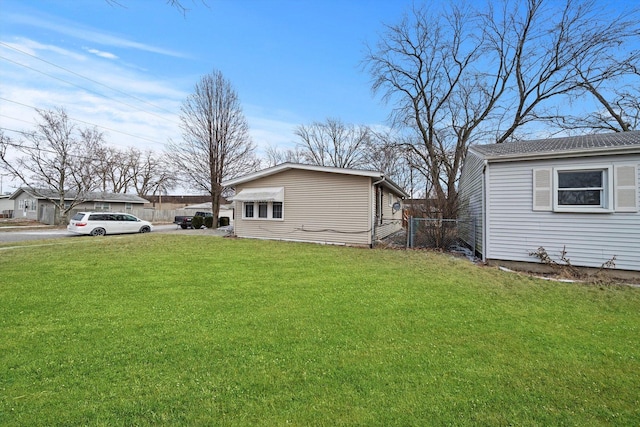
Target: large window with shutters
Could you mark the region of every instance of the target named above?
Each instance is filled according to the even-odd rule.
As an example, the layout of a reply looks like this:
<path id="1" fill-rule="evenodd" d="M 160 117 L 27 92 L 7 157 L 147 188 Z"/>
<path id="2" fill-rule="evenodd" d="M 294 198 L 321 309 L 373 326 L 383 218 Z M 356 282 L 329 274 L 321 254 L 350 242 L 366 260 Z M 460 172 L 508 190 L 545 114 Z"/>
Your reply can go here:
<path id="1" fill-rule="evenodd" d="M 533 170 L 533 211 L 539 211 L 599 213 L 618 212 L 634 212 L 638 211 L 637 202 L 637 166 L 633 164 L 620 164 L 618 165 L 601 165 L 590 167 L 571 167 L 537 168 Z"/>

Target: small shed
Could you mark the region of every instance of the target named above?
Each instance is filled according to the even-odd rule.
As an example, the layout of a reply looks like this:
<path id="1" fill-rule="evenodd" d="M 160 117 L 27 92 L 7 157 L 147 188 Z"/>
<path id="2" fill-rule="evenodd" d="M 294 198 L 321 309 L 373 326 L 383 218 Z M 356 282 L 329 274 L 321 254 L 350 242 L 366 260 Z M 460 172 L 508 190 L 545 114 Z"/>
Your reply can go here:
<path id="1" fill-rule="evenodd" d="M 598 268 L 615 256 L 615 268 L 622 270 L 640 271 L 640 213 L 638 207 L 640 183 L 640 131 L 600 134 L 485 145 L 470 146 L 461 174 L 459 192 L 463 213 L 476 219 L 476 251 L 486 261 L 539 262 L 529 254 L 543 248 L 555 260 L 564 249 L 572 265 Z"/>
<path id="2" fill-rule="evenodd" d="M 409 196 L 382 172 L 289 163 L 284 163 L 277 166 L 224 182 L 222 186 L 235 188 L 235 195 L 232 199 L 235 210 L 234 232 L 239 237 L 370 246 L 378 239 L 386 237 L 402 229 L 402 199 Z"/>

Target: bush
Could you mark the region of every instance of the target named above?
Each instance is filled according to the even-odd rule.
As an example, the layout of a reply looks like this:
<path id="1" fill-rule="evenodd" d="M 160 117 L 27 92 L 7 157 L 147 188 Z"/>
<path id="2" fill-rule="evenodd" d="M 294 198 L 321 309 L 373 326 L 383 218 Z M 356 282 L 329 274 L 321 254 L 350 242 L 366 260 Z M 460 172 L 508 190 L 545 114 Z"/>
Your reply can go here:
<path id="1" fill-rule="evenodd" d="M 208 217 L 204 217 L 204 225 L 208 228 L 213 228 L 213 217 L 211 216 L 206 216 Z"/>
<path id="2" fill-rule="evenodd" d="M 221 217 L 219 221 L 219 223 L 221 227 L 228 226 L 230 224 L 230 220 L 229 217 Z"/>
<path id="3" fill-rule="evenodd" d="M 204 218 L 201 216 L 194 216 L 192 219 L 192 228 L 196 229 L 200 229 L 202 226 L 204 222 Z"/>

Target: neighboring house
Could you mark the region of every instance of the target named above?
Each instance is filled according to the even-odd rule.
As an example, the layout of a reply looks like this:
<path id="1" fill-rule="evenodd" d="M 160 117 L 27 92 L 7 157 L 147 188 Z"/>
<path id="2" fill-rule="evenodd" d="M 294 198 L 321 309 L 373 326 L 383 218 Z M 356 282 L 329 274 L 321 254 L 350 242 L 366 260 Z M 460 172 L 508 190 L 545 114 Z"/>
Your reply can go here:
<path id="1" fill-rule="evenodd" d="M 10 199 L 10 195 L 6 194 L 8 195 L 0 195 L 0 218 L 10 218 L 12 215 L 14 208 L 14 204 L 13 200 Z"/>
<path id="2" fill-rule="evenodd" d="M 556 261 L 564 247 L 572 265 L 598 268 L 615 256 L 615 269 L 640 271 L 640 213 L 638 208 L 640 187 L 640 131 L 602 134 L 487 145 L 470 146 L 461 175 L 459 192 L 463 210 L 476 219 L 476 251 L 487 261 L 540 262 L 529 254 L 541 247 Z"/>
<path id="3" fill-rule="evenodd" d="M 15 191 L 10 197 L 14 204 L 14 218 L 22 218 L 34 220 L 47 224 L 55 224 L 55 209 L 53 204 L 46 198 L 57 199 L 57 195 L 54 191 L 43 189 L 39 189 L 35 191 L 29 188 L 23 187 Z M 148 201 L 136 195 L 129 194 L 109 193 L 98 192 L 88 194 L 85 201 L 75 206 L 72 211 L 72 214 L 79 211 L 93 211 L 130 212 L 134 209 L 142 208 Z M 70 192 L 65 195 L 66 206 L 69 206 L 75 197 L 74 193 Z"/>
<path id="4" fill-rule="evenodd" d="M 235 206 L 235 219 L 234 232 L 239 237 L 371 246 L 377 240 L 402 229 L 402 199 L 409 196 L 381 172 L 285 163 L 249 175 L 223 182 L 222 186 L 235 188 L 235 195 L 232 199 Z"/>

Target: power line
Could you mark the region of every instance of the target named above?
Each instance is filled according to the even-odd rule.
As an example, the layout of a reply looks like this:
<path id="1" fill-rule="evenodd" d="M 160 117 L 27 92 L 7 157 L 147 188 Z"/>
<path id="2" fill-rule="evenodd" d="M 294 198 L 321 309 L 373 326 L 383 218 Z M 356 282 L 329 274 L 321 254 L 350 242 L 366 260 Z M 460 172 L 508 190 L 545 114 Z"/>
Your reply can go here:
<path id="1" fill-rule="evenodd" d="M 10 59 L 0 55 L 0 59 L 10 62 L 14 64 L 31 70 L 67 84 L 97 95 L 106 98 L 134 109 L 154 116 L 166 122 L 166 118 L 152 112 L 144 110 L 125 102 L 106 95 L 96 91 L 68 81 L 52 75 L 45 72 L 29 66 Z M 175 121 L 174 124 L 178 124 Z"/>
<path id="2" fill-rule="evenodd" d="M 127 136 L 145 140 L 152 143 L 157 144 L 165 145 L 166 144 L 152 139 L 137 135 L 132 134 L 104 126 L 98 125 L 94 123 L 88 122 L 78 119 L 72 117 L 68 117 L 72 120 L 81 123 L 85 124 L 117 133 Z M 34 110 L 39 110 L 38 108 L 33 106 L 16 101 L 12 100 L 2 97 L 0 97 L 0 100 L 3 100 L 9 102 L 26 107 L 36 109 Z M 23 121 L 20 118 L 16 120 Z"/>
<path id="3" fill-rule="evenodd" d="M 38 60 L 62 70 L 111 90 L 134 99 L 148 105 L 171 114 L 175 113 L 162 107 L 156 105 L 134 95 L 125 92 L 107 85 L 78 73 L 56 64 L 52 62 L 46 60 L 17 48 L 7 44 L 3 42 L 0 42 L 0 46 L 1 45 L 18 52 L 31 57 Z"/>
<path id="4" fill-rule="evenodd" d="M 43 152 L 51 154 L 60 154 L 54 150 L 40 147 L 36 147 L 38 148 L 27 146 L 26 148 L 24 145 L 10 142 L 5 140 L 2 145 L 5 145 L 20 149 L 20 150 L 33 151 Z M 69 156 L 74 157 L 85 160 L 97 161 L 101 161 L 102 159 L 87 156 L 73 153 L 68 153 Z M 14 132 L 20 134 L 24 136 L 32 136 L 34 135 L 24 131 L 2 127 L 0 127 L 0 130 Z"/>

